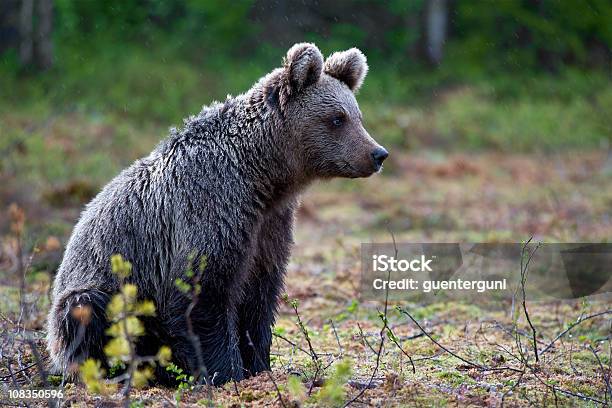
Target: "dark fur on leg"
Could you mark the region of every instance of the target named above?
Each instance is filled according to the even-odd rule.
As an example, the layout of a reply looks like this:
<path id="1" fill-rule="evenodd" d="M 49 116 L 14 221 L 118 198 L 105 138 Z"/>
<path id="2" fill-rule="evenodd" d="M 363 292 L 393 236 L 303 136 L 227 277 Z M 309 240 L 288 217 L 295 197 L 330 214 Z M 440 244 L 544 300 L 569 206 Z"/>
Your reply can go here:
<path id="1" fill-rule="evenodd" d="M 254 256 L 250 270 L 249 276 L 244 286 L 244 292 L 245 296 L 239 308 L 239 326 L 240 350 L 245 370 L 248 375 L 254 375 L 262 371 L 270 370 L 270 350 L 272 339 L 271 327 L 274 323 L 277 310 L 278 300 L 283 284 L 286 267 L 292 243 L 292 229 L 295 205 L 293 202 L 285 207 L 271 211 L 263 224 L 258 237 L 257 251 Z"/>
<path id="2" fill-rule="evenodd" d="M 185 320 L 185 311 L 189 302 L 179 302 L 175 299 L 171 308 L 166 310 L 161 317 L 164 323 L 163 329 L 168 335 L 164 338 L 165 344 L 171 347 L 173 362 L 194 376 L 198 371 L 201 376 L 207 375 L 213 385 L 221 385 L 233 379 L 239 382 L 244 376 L 243 365 L 238 345 L 236 314 L 229 305 L 224 304 L 224 297 L 220 295 L 215 296 L 212 288 L 206 286 L 202 291 L 198 304 L 191 314 L 191 323 L 193 327 L 193 334 L 198 337 L 202 361 L 207 373 L 199 372 L 198 357 Z M 200 381 L 206 381 L 203 376 Z"/>

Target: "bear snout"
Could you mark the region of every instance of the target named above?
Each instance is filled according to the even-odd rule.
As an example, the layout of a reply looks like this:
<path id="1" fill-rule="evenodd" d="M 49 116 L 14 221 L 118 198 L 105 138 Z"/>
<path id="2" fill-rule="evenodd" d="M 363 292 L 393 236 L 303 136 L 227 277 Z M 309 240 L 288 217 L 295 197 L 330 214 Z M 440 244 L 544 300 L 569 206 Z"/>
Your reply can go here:
<path id="1" fill-rule="evenodd" d="M 385 159 L 387 158 L 389 154 L 387 150 L 380 146 L 371 151 L 371 155 L 376 173 L 377 172 L 381 169 L 381 168 Z"/>

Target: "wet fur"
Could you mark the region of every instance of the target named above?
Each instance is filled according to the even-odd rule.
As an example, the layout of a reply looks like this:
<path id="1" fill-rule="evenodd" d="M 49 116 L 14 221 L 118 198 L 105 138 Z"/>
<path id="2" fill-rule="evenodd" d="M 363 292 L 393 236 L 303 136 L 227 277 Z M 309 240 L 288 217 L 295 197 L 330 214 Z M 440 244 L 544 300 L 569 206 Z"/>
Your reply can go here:
<path id="1" fill-rule="evenodd" d="M 196 370 L 195 352 L 188 338 L 184 313 L 191 300 L 174 286 L 175 278 L 183 276 L 191 256 L 195 253 L 194 266 L 205 256 L 207 261 L 200 298 L 191 318 L 200 341 L 205 365 L 218 384 L 268 370 L 271 335 L 292 243 L 292 232 L 299 194 L 313 179 L 338 176 L 357 177 L 371 174 L 369 152 L 376 144 L 362 127 L 360 113 L 348 85 L 325 73 L 323 57 L 313 44 L 297 44 L 288 53 L 283 67 L 265 76 L 246 93 L 206 107 L 197 115 L 187 118 L 181 129 L 171 129 L 170 136 L 156 147 L 150 155 L 137 161 L 111 181 L 86 207 L 72 234 L 54 283 L 53 303 L 48 319 L 48 347 L 55 369 L 65 373 L 74 372 L 76 365 L 89 356 L 104 360 L 102 349 L 107 340 L 105 310 L 108 300 L 120 287 L 110 270 L 110 255 L 120 254 L 133 264 L 133 272 L 129 280 L 137 285 L 140 297 L 155 301 L 158 316 L 145 322 L 147 335 L 138 346 L 139 354 L 154 354 L 163 343 L 170 346 L 176 363 L 192 372 Z M 322 132 L 330 133 L 323 115 L 332 114 L 342 108 L 352 120 L 343 131 L 324 139 Z M 91 318 L 86 325 L 74 318 L 73 310 L 80 307 L 91 308 Z M 247 330 L 253 342 L 249 346 Z"/>

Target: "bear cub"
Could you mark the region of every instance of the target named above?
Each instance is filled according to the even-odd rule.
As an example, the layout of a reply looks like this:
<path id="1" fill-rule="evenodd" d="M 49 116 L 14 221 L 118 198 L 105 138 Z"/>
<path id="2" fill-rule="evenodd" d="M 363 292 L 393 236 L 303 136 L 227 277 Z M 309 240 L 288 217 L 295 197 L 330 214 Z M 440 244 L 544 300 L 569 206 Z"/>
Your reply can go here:
<path id="1" fill-rule="evenodd" d="M 106 305 L 120 285 L 110 268 L 111 255 L 120 254 L 133 265 L 129 281 L 137 286 L 139 296 L 155 301 L 157 317 L 145 321 L 146 334 L 137 345 L 139 355 L 153 355 L 163 343 L 171 348 L 173 361 L 191 373 L 200 373 L 202 363 L 216 386 L 270 369 L 271 331 L 291 249 L 294 218 L 300 192 L 314 180 L 336 177 L 367 177 L 380 170 L 388 153 L 366 132 L 354 93 L 360 88 L 368 69 L 365 56 L 356 48 L 332 54 L 325 60 L 316 45 L 302 42 L 290 48 L 281 67 L 270 72 L 245 93 L 204 108 L 199 114 L 187 118 L 180 129 L 176 129 L 149 154 L 120 173 L 87 205 L 70 238 L 54 282 L 52 304 L 48 319 L 47 345 L 55 370 L 70 375 L 88 357 L 105 361 L 103 348 L 107 341 Z M 197 353 L 187 327 L 186 310 L 192 299 L 176 288 L 175 279 L 183 277 L 190 263 L 197 266 L 204 258 L 207 264 L 200 281 L 201 292 L 189 317 L 201 351 Z M 92 312 L 86 324 L 76 318 L 75 309 L 86 307 Z M 155 378 L 164 382 L 164 372 L 160 369 Z"/>

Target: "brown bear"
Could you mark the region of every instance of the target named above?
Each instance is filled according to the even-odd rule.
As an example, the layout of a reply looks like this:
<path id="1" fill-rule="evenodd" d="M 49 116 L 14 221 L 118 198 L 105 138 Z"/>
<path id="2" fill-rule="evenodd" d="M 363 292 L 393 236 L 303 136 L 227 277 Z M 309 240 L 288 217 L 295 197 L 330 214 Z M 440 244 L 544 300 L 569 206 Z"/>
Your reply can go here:
<path id="1" fill-rule="evenodd" d="M 138 353 L 155 353 L 161 344 L 170 345 L 175 363 L 193 373 L 200 372 L 197 354 L 215 385 L 270 369 L 271 326 L 274 322 L 292 242 L 292 232 L 298 196 L 313 180 L 335 177 L 366 177 L 380 170 L 388 153 L 365 131 L 354 93 L 360 88 L 368 69 L 364 55 L 356 48 L 332 54 L 326 61 L 314 44 L 300 43 L 289 50 L 282 66 L 262 78 L 246 93 L 206 107 L 197 115 L 189 117 L 149 154 L 121 172 L 88 204 L 72 234 L 54 283 L 52 307 L 48 319 L 48 348 L 56 369 L 66 373 L 89 356 L 104 361 L 103 347 L 107 341 L 105 309 L 110 298 L 120 286 L 110 269 L 110 256 L 118 253 L 133 264 L 130 281 L 137 286 L 139 295 L 155 302 L 158 316 L 145 322 L 147 334 L 138 344 Z M 192 299 L 176 288 L 175 279 L 183 276 L 190 261 L 196 265 L 205 257 L 206 268 L 200 282 L 202 290 L 190 318 L 201 352 L 197 353 L 187 328 L 186 309 Z M 77 323 L 72 310 L 86 306 L 93 312 L 86 325 Z"/>

